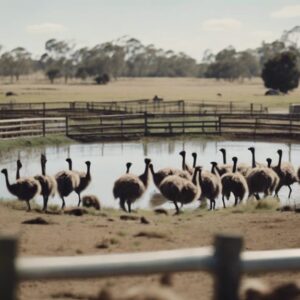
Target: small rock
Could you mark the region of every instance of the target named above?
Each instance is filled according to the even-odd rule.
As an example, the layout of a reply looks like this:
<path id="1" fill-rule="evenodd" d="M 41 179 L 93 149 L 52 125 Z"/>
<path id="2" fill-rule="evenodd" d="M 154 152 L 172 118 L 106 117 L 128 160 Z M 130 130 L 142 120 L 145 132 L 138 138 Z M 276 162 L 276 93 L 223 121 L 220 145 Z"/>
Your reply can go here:
<path id="1" fill-rule="evenodd" d="M 86 209 L 78 207 L 74 207 L 76 208 L 68 208 L 64 210 L 64 214 L 72 215 L 77 216 L 81 216 L 88 213 L 88 211 Z"/>
<path id="2" fill-rule="evenodd" d="M 141 223 L 144 224 L 150 224 L 150 220 L 149 222 L 143 215 L 140 219 Z"/>
<path id="3" fill-rule="evenodd" d="M 138 216 L 126 215 L 121 215 L 120 218 L 122 220 L 126 220 L 124 221 L 130 220 L 134 221 L 139 219 L 139 217 Z"/>
<path id="4" fill-rule="evenodd" d="M 101 208 L 100 202 L 97 196 L 95 195 L 84 195 L 82 199 L 82 203 L 83 207 L 91 208 L 92 207 L 97 210 L 100 210 Z"/>
<path id="5" fill-rule="evenodd" d="M 164 286 L 172 286 L 173 284 L 173 278 L 172 274 L 168 273 L 166 273 L 162 275 L 160 279 L 160 284 Z"/>
<path id="6" fill-rule="evenodd" d="M 154 209 L 154 212 L 157 214 L 163 214 L 168 215 L 169 214 L 167 210 L 162 208 L 156 208 L 158 209 Z"/>
<path id="7" fill-rule="evenodd" d="M 109 246 L 107 242 L 103 242 L 96 245 L 97 250 L 98 249 L 105 249 L 109 248 Z"/>
<path id="8" fill-rule="evenodd" d="M 44 219 L 40 217 L 38 217 L 33 219 L 27 220 L 22 222 L 22 224 L 26 224 L 39 225 L 49 225 L 50 223 Z"/>

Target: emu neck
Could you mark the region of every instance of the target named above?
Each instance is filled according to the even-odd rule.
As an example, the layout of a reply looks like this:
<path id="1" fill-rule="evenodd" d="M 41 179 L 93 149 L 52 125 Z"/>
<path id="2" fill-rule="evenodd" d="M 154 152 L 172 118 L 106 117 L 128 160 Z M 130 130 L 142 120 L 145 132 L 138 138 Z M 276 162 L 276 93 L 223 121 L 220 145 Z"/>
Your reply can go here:
<path id="1" fill-rule="evenodd" d="M 151 167 L 149 167 L 151 173 L 154 178 L 155 174 L 153 167 L 152 165 Z"/>
<path id="2" fill-rule="evenodd" d="M 90 165 L 87 165 L 87 169 L 86 178 L 90 178 L 91 177 L 90 170 Z"/>
<path id="3" fill-rule="evenodd" d="M 212 173 L 215 174 L 219 179 L 220 177 L 220 171 L 217 165 L 213 166 L 212 170 L 213 168 Z"/>
<path id="4" fill-rule="evenodd" d="M 226 155 L 226 151 L 224 151 L 226 150 L 222 151 L 223 159 L 223 164 L 227 164 Z"/>
<path id="5" fill-rule="evenodd" d="M 42 175 L 45 176 L 46 174 L 46 163 L 43 161 L 42 160 L 41 165 Z"/>
<path id="6" fill-rule="evenodd" d="M 149 170 L 149 166 L 150 165 L 146 164 L 144 173 L 143 174 L 139 176 L 140 180 L 141 180 L 146 188 L 148 186 Z"/>
<path id="7" fill-rule="evenodd" d="M 236 172 L 237 164 L 237 160 L 234 160 L 233 164 L 233 168 L 232 172 L 235 173 Z"/>
<path id="8" fill-rule="evenodd" d="M 255 168 L 256 167 L 255 156 L 255 151 L 253 151 L 255 150 L 251 151 L 252 155 L 252 168 Z"/>
<path id="9" fill-rule="evenodd" d="M 197 159 L 197 155 L 196 155 L 194 156 L 193 157 L 193 168 L 197 167 L 196 166 Z"/>
<path id="10" fill-rule="evenodd" d="M 195 185 L 197 185 L 197 183 L 199 179 L 197 179 L 198 170 L 196 167 L 193 173 L 192 179 L 192 183 Z"/>
<path id="11" fill-rule="evenodd" d="M 185 170 L 183 171 L 187 170 L 186 165 L 185 153 L 184 155 L 183 153 L 182 158 L 182 170 Z"/>
<path id="12" fill-rule="evenodd" d="M 72 160 L 68 160 L 69 168 L 70 171 L 72 171 Z"/>
<path id="13" fill-rule="evenodd" d="M 20 179 L 20 169 L 18 165 L 16 173 L 16 180 Z"/>
<path id="14" fill-rule="evenodd" d="M 271 168 L 271 161 L 268 161 L 268 168 Z"/>
<path id="15" fill-rule="evenodd" d="M 282 153 L 278 153 L 279 155 L 279 159 L 277 167 L 280 168 L 281 168 L 282 157 Z"/>
<path id="16" fill-rule="evenodd" d="M 9 191 L 10 192 L 13 194 L 13 191 L 11 189 L 11 185 L 9 181 L 8 174 L 6 173 L 4 173 L 6 184 L 7 188 Z"/>
<path id="17" fill-rule="evenodd" d="M 126 174 L 128 174 L 130 170 L 130 167 L 132 166 L 127 166 L 126 169 Z"/>

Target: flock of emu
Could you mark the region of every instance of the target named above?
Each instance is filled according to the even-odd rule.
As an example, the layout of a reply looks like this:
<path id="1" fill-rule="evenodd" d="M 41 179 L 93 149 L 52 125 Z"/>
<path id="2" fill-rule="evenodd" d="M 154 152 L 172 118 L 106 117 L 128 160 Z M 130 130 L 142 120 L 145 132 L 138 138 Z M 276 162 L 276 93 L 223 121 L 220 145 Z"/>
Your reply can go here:
<path id="1" fill-rule="evenodd" d="M 130 173 L 131 163 L 126 163 L 126 173 L 117 179 L 114 184 L 113 191 L 114 197 L 120 201 L 120 208 L 126 212 L 131 212 L 131 205 L 144 194 L 148 186 L 151 175 L 156 186 L 165 199 L 174 203 L 177 215 L 180 211 L 179 207 L 197 200 L 203 201 L 207 199 L 210 203 L 210 210 L 214 210 L 218 196 L 222 195 L 223 208 L 227 208 L 224 200 L 229 198 L 232 193 L 235 200 L 234 206 L 240 203 L 246 196 L 260 198 L 260 194 L 266 196 L 273 195 L 277 196 L 282 186 L 287 186 L 289 190 L 289 199 L 292 191 L 291 184 L 299 182 L 300 168 L 296 171 L 290 163 L 282 162 L 282 150 L 278 150 L 279 159 L 277 164 L 273 166 L 270 158 L 266 159 L 267 164 L 255 162 L 255 149 L 251 147 L 247 149 L 252 153 L 252 164 L 238 163 L 238 157 L 232 157 L 232 164 L 227 164 L 226 149 L 220 149 L 223 155 L 223 164 L 218 165 L 216 161 L 211 162 L 211 171 L 203 170 L 197 163 L 197 154 L 192 152 L 193 165 L 189 166 L 186 162 L 186 152 L 181 150 L 182 162 L 182 169 L 168 167 L 155 171 L 150 159 L 145 158 L 145 171 L 139 176 Z M 41 154 L 41 174 L 33 177 L 20 177 L 21 161 L 17 161 L 16 181 L 12 185 L 9 181 L 7 168 L 0 171 L 4 174 L 8 191 L 20 200 L 26 201 L 28 210 L 30 210 L 30 200 L 40 194 L 43 198 L 43 210 L 46 211 L 49 197 L 58 193 L 62 201 L 62 210 L 65 206 L 64 198 L 74 191 L 78 194 L 78 207 L 82 203 L 81 192 L 85 190 L 91 181 L 90 161 L 85 161 L 87 168 L 86 172 L 73 171 L 72 166 L 72 159 L 66 158 L 70 169 L 58 172 L 55 176 L 46 175 L 46 156 Z M 88 206 L 101 207 L 96 196 L 90 196 L 83 200 L 83 205 Z"/>

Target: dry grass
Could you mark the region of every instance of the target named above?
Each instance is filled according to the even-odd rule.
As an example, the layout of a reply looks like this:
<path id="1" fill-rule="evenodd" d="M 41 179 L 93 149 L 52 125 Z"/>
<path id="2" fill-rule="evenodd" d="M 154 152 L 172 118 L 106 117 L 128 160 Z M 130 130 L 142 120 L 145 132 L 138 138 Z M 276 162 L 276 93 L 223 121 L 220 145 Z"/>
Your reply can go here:
<path id="1" fill-rule="evenodd" d="M 268 97 L 264 96 L 265 89 L 261 80 L 257 78 L 250 81 L 246 80 L 244 83 L 219 81 L 211 79 L 183 78 L 121 78 L 107 85 L 103 86 L 95 85 L 90 82 L 83 84 L 77 80 L 65 85 L 61 83 L 50 85 L 40 74 L 29 78 L 24 78 L 17 84 L 5 84 L 1 86 L 0 93 L 0 102 L 14 101 L 21 102 L 37 102 L 62 101 L 103 101 L 152 98 L 156 94 L 162 97 L 166 100 L 177 100 L 181 99 L 190 100 L 199 100 L 225 102 L 234 101 L 260 103 L 273 107 L 287 107 L 289 103 L 300 103 L 300 88 L 285 96 Z M 18 95 L 7 98 L 4 94 L 8 91 L 12 91 Z M 223 97 L 218 97 L 216 93 L 221 93 Z"/>

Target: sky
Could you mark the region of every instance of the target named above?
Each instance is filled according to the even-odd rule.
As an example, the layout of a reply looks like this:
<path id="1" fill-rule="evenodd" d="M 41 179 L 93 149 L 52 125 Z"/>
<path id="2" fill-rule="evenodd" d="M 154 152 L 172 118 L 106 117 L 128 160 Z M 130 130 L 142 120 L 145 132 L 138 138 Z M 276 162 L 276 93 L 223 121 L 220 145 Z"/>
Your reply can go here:
<path id="1" fill-rule="evenodd" d="M 74 42 L 79 46 L 93 46 L 100 43 L 114 40 L 125 35 L 139 39 L 144 44 L 153 44 L 157 47 L 167 50 L 171 49 L 177 52 L 182 51 L 200 61 L 206 48 L 211 50 L 215 53 L 228 46 L 233 46 L 238 50 L 258 47 L 262 41 L 270 42 L 280 37 L 283 31 L 300 24 L 300 0 L 159 0 L 34 0 L 0 0 L 0 45 L 4 46 L 4 50 L 9 50 L 21 45 L 35 55 L 43 54 L 45 41 L 51 38 L 62 39 Z"/>

